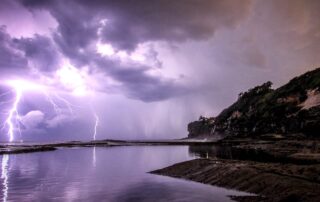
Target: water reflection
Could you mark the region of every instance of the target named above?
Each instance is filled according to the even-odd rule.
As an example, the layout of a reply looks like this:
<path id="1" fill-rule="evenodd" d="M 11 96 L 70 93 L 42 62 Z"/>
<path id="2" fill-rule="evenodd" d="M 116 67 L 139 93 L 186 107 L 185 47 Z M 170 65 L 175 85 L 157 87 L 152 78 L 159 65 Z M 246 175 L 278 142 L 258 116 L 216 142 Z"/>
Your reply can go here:
<path id="1" fill-rule="evenodd" d="M 206 145 L 208 146 L 190 146 L 189 149 L 190 154 L 198 157 L 205 158 L 216 158 L 227 159 L 244 160 L 248 160 L 264 162 L 280 162 L 278 161 L 285 162 L 289 160 L 279 156 L 275 156 L 262 150 L 245 149 L 241 148 L 237 148 L 229 146 L 220 146 L 216 145 L 212 146 Z"/>
<path id="2" fill-rule="evenodd" d="M 213 146 L 209 145 L 199 146 L 195 145 L 197 146 L 190 146 L 189 149 L 190 154 L 197 156 L 195 157 L 208 158 L 213 158 L 215 157 L 220 158 L 233 159 L 237 152 L 230 147 Z"/>
<path id="3" fill-rule="evenodd" d="M 217 201 L 230 201 L 228 195 L 240 195 L 244 193 L 182 180 L 149 174 L 146 172 L 168 166 L 181 161 L 191 160 L 195 157 L 189 154 L 187 146 L 167 146 L 149 147 L 145 147 L 82 148 L 62 149 L 51 152 L 44 152 L 14 155 L 10 155 L 10 162 L 8 154 L 2 156 L 2 197 L 4 201 L 105 201 L 116 202 L 139 201 L 183 201 L 187 202 L 196 201 L 212 202 Z M 10 183 L 8 183 L 8 176 L 10 176 Z"/>
<path id="4" fill-rule="evenodd" d="M 93 167 L 96 167 L 96 147 L 93 147 Z"/>
<path id="5" fill-rule="evenodd" d="M 3 195 L 2 200 L 3 198 L 3 202 L 6 202 L 8 197 L 8 167 L 9 159 L 9 155 L 4 154 L 2 157 L 1 172 L 1 176 L 3 188 L 2 189 Z"/>

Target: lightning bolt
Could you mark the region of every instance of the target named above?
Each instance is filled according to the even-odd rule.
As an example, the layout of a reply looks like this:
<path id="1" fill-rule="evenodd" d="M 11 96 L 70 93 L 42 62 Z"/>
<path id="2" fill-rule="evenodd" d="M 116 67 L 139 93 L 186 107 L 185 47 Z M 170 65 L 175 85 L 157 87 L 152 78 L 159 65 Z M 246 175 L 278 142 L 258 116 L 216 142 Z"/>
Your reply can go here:
<path id="1" fill-rule="evenodd" d="M 93 140 L 95 141 L 96 139 L 97 131 L 99 124 L 99 117 L 93 107 L 92 104 L 91 99 L 90 101 L 90 107 L 95 119 L 95 121 L 93 133 Z M 93 167 L 96 167 L 96 146 L 94 146 L 93 149 Z"/>
<path id="2" fill-rule="evenodd" d="M 11 108 L 10 109 L 7 114 L 7 117 L 3 126 L 2 129 L 7 128 L 7 134 L 9 137 L 9 142 L 14 142 L 15 132 L 18 131 L 21 136 L 20 124 L 21 126 L 21 117 L 18 110 L 23 94 L 23 92 L 30 90 L 35 90 L 43 94 L 46 98 L 49 104 L 50 103 L 56 114 L 60 114 L 62 112 L 62 108 L 57 102 L 56 103 L 54 98 L 55 98 L 65 105 L 69 110 L 70 114 L 73 114 L 72 106 L 74 106 L 63 97 L 59 96 L 55 91 L 54 96 L 51 96 L 48 89 L 43 86 L 38 85 L 33 83 L 21 80 L 14 80 L 9 82 L 9 86 L 13 88 L 12 92 L 14 92 L 14 97 Z M 0 95 L 0 97 L 10 93 L 8 92 L 5 93 Z M 3 102 L 2 101 L 1 105 L 7 102 Z"/>
<path id="3" fill-rule="evenodd" d="M 97 129 L 99 125 L 99 118 L 96 112 L 94 111 L 93 110 L 93 114 L 95 118 L 95 122 L 93 134 L 93 138 L 94 142 L 96 140 L 97 130 Z M 96 148 L 94 145 L 93 152 L 93 165 L 95 168 L 96 164 Z M 92 109 L 92 104 L 91 107 Z"/>
<path id="4" fill-rule="evenodd" d="M 14 139 L 14 132 L 16 129 L 15 125 L 16 126 L 17 124 L 19 132 L 20 132 L 20 123 L 19 125 L 20 117 L 18 111 L 18 105 L 20 102 L 22 95 L 22 91 L 20 88 L 16 88 L 15 91 L 15 98 L 12 107 L 9 111 L 8 116 L 5 122 L 5 123 L 8 127 L 8 132 L 9 140 L 11 143 Z M 13 123 L 15 122 L 16 124 Z"/>
<path id="5" fill-rule="evenodd" d="M 13 142 L 16 130 L 18 130 L 21 136 L 20 124 L 21 118 L 18 110 L 24 91 L 28 90 L 26 86 L 28 83 L 18 82 L 14 85 L 9 85 L 14 89 L 11 91 L 9 91 L 0 95 L 2 97 L 14 91 L 14 98 L 12 102 L 12 105 L 10 109 L 7 114 L 7 117 L 3 126 L 2 129 L 7 128 L 7 134 L 9 137 L 9 142 Z M 5 154 L 2 157 L 1 172 L 1 176 L 3 188 L 2 190 L 3 192 L 3 202 L 7 202 L 9 186 L 8 185 L 9 177 L 8 173 L 9 155 Z M 52 106 L 55 112 L 58 113 L 62 111 L 59 106 L 45 89 L 39 89 L 41 93 L 45 95 L 48 101 Z M 53 96 L 65 104 L 71 113 L 73 112 L 71 103 L 57 94 Z M 11 102 L 11 101 L 1 102 L 0 105 Z M 34 85 L 30 88 L 35 87 Z M 96 128 L 95 131 L 96 134 Z"/>
<path id="6" fill-rule="evenodd" d="M 12 100 L 0 103 L 0 105 L 7 103 L 12 102 L 11 108 L 9 110 L 7 114 L 3 128 L 7 128 L 7 134 L 9 137 L 9 142 L 13 142 L 15 138 L 15 132 L 18 130 L 21 136 L 20 126 L 21 124 L 21 117 L 19 114 L 19 104 L 20 104 L 25 91 L 32 89 L 35 89 L 44 95 L 49 103 L 51 104 L 53 108 L 56 113 L 61 113 L 62 110 L 60 106 L 55 100 L 59 100 L 61 105 L 62 102 L 69 110 L 70 114 L 73 114 L 73 107 L 76 105 L 73 105 L 67 100 L 55 92 L 52 97 L 47 89 L 43 88 L 37 88 L 34 84 L 21 82 L 19 81 L 13 85 L 9 85 L 14 89 L 11 91 L 9 91 L 0 95 L 2 97 L 13 92 L 15 97 Z M 7 202 L 8 198 L 8 192 L 9 188 L 8 184 L 9 180 L 9 175 L 8 171 L 9 167 L 9 155 L 4 154 L 2 157 L 1 176 L 3 188 L 3 202 Z M 93 109 L 91 104 L 90 104 L 95 121 L 94 124 L 93 136 L 93 140 L 96 140 L 97 132 L 99 125 L 100 120 L 98 115 Z M 96 165 L 96 149 L 94 146 L 93 151 L 93 162 L 94 168 Z"/>
<path id="7" fill-rule="evenodd" d="M 69 101 L 58 94 L 56 89 L 50 88 L 47 86 L 40 85 L 26 80 L 9 80 L 6 84 L 12 88 L 12 91 L 9 91 L 0 95 L 0 97 L 4 96 L 12 92 L 14 93 L 14 98 L 13 98 L 11 107 L 6 114 L 6 118 L 2 128 L 7 130 L 7 134 L 9 138 L 9 142 L 13 142 L 15 139 L 15 132 L 18 131 L 21 137 L 21 131 L 20 129 L 22 117 L 19 113 L 19 105 L 21 102 L 22 98 L 27 91 L 35 91 L 44 95 L 49 104 L 50 104 L 57 115 L 63 112 L 63 108 L 67 108 L 72 116 L 73 114 L 73 108 L 78 106 L 73 105 Z M 99 118 L 97 114 L 93 109 L 91 102 L 89 102 L 95 120 L 94 125 L 93 135 L 92 136 L 93 140 L 96 140 L 97 132 L 99 124 Z M 7 103 L 5 102 L 0 102 L 0 105 Z"/>
<path id="8" fill-rule="evenodd" d="M 99 118 L 96 112 L 94 110 L 93 113 L 95 118 L 95 122 L 93 134 L 93 138 L 94 142 L 96 140 L 97 130 L 97 129 L 99 125 Z M 93 152 L 93 166 L 96 167 L 96 148 L 94 145 Z"/>
<path id="9" fill-rule="evenodd" d="M 94 112 L 95 121 L 94 130 L 93 136 L 93 140 L 96 140 L 97 130 L 97 129 L 99 125 L 99 119 L 98 115 Z"/>

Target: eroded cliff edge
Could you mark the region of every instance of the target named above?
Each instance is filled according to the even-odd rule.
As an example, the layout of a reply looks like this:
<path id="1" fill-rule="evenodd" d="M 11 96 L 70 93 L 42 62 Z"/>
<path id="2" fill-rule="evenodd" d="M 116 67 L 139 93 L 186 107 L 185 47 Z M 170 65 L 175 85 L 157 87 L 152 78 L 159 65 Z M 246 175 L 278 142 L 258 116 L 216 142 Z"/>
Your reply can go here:
<path id="1" fill-rule="evenodd" d="M 301 134 L 312 137 L 318 137 L 320 129 L 320 68 L 317 68 L 291 80 L 285 85 L 277 89 L 271 89 L 272 83 L 268 82 L 248 90 L 248 92 L 240 93 L 237 101 L 233 104 L 221 112 L 218 116 L 206 118 L 201 116 L 199 120 L 188 124 L 189 138 L 202 137 L 206 135 L 211 136 L 222 134 L 233 136 L 246 136 L 257 137 L 269 134 L 280 134 L 285 136 L 291 134 Z"/>

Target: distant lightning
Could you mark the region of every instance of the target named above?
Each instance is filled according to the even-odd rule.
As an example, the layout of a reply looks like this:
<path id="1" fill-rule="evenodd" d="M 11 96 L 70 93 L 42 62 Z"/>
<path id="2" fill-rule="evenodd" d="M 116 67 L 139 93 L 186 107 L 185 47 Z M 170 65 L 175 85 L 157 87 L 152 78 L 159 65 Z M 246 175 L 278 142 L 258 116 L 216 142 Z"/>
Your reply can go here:
<path id="1" fill-rule="evenodd" d="M 97 130 L 97 129 L 99 125 L 99 119 L 98 115 L 94 112 L 95 121 L 94 130 L 93 136 L 93 140 L 96 140 Z"/>
<path id="2" fill-rule="evenodd" d="M 54 93 L 54 96 L 59 100 L 63 102 L 67 107 L 71 115 L 72 113 L 73 115 L 73 106 L 75 105 L 72 104 L 64 98 L 62 97 L 56 93 Z"/>
<path id="3" fill-rule="evenodd" d="M 61 111 L 59 107 L 54 101 L 50 95 L 46 92 L 44 92 L 45 95 L 47 100 L 52 106 L 54 110 L 58 115 L 59 113 L 60 115 Z"/>
<path id="4" fill-rule="evenodd" d="M 93 109 L 91 102 L 90 103 L 90 107 L 93 112 L 94 118 L 95 116 L 95 121 L 93 134 L 93 138 L 94 142 L 96 140 L 97 130 L 97 129 L 99 125 L 99 117 L 95 111 Z M 96 164 L 96 148 L 94 145 L 93 152 L 93 165 L 95 168 Z"/>

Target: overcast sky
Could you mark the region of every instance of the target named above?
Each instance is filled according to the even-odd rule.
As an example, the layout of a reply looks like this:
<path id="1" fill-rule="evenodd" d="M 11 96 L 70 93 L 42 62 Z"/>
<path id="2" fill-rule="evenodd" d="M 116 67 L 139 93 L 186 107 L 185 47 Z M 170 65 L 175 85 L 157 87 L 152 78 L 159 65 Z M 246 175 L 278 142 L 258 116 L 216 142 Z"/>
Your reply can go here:
<path id="1" fill-rule="evenodd" d="M 14 124 L 15 141 L 89 140 L 93 138 L 95 123 L 99 118 L 96 139 L 150 139 L 181 138 L 187 136 L 187 123 L 197 119 L 200 115 L 215 116 L 223 109 L 235 101 L 239 93 L 269 80 L 277 87 L 284 84 L 293 77 L 320 66 L 320 1 L 316 0 L 180 0 L 67 0 L 0 0 L 0 78 L 1 120 L 3 125 L 0 140 L 8 141 L 8 126 L 5 122 L 13 105 L 17 86 L 22 84 L 22 96 L 18 106 L 20 117 Z M 25 87 L 29 85 L 44 85 L 44 89 Z M 16 83 L 7 85 L 12 81 L 28 81 L 28 83 Z"/>

